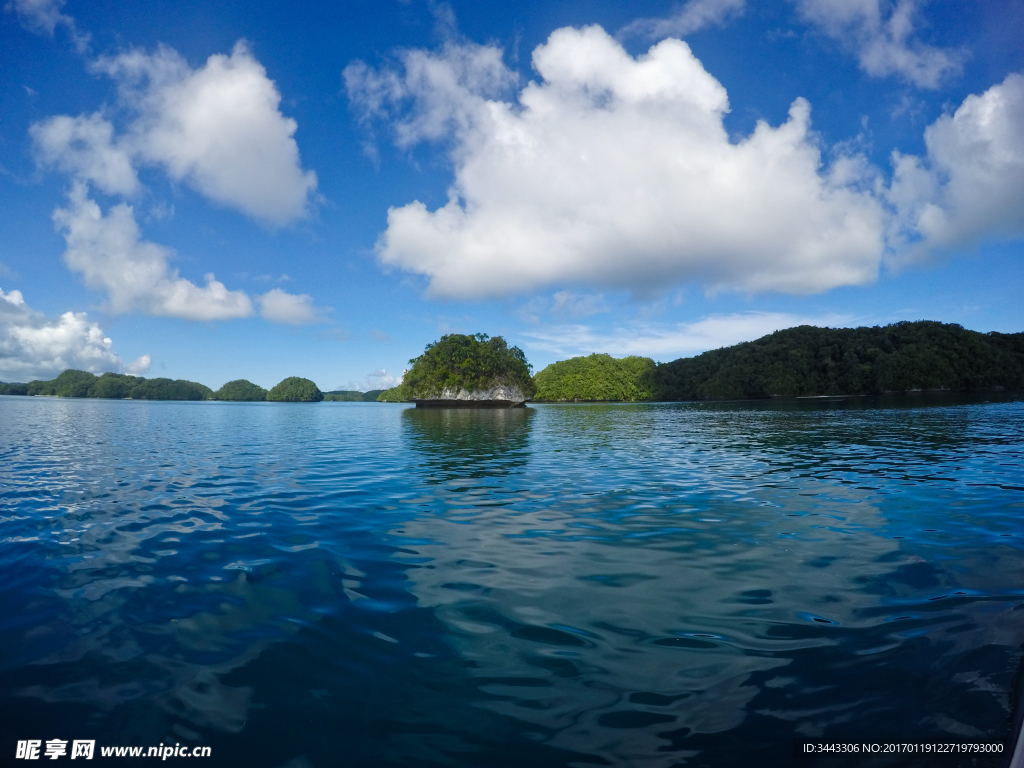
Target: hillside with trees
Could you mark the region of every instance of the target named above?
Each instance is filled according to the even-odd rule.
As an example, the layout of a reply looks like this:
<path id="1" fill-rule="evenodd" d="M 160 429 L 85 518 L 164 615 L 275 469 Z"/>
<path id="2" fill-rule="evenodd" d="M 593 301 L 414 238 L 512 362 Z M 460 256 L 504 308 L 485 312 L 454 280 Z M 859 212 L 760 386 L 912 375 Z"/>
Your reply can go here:
<path id="1" fill-rule="evenodd" d="M 517 347 L 509 347 L 501 336 L 490 338 L 487 334 L 479 333 L 474 335 L 451 334 L 443 336 L 439 341 L 427 345 L 422 355 L 410 361 L 411 367 L 404 377 L 402 386 L 412 399 L 439 397 L 446 391 L 450 393 L 462 389 L 470 392 L 487 390 L 497 386 L 515 387 L 528 398 L 533 394 L 532 368 L 526 360 L 524 353 Z"/>
<path id="2" fill-rule="evenodd" d="M 213 399 L 225 401 L 257 402 L 267 400 L 267 390 L 244 379 L 238 379 L 226 383 L 214 393 Z"/>
<path id="3" fill-rule="evenodd" d="M 358 391 L 336 390 L 323 393 L 324 402 L 376 402 L 378 398 L 385 390 Z"/>
<path id="4" fill-rule="evenodd" d="M 1024 389 L 1024 334 L 978 333 L 953 324 L 923 321 L 898 323 L 886 326 L 832 329 L 804 326 L 779 331 L 757 340 L 658 365 L 648 376 L 654 400 L 689 400 L 761 398 L 776 396 L 863 395 L 924 390 L 963 391 L 988 388 Z"/>
<path id="5" fill-rule="evenodd" d="M 292 402 L 319 402 L 324 396 L 312 381 L 297 377 L 286 378 L 270 392 L 244 379 L 228 382 L 216 392 L 201 384 L 185 380 L 174 380 L 166 378 L 147 378 L 107 372 L 99 376 L 84 371 L 68 369 L 52 380 L 21 383 L 0 384 L 0 395 L 47 396 L 77 398 L 196 401 L 201 400 L 248 401 L 274 400 Z"/>
<path id="6" fill-rule="evenodd" d="M 280 382 L 267 393 L 266 400 L 280 402 L 319 402 L 323 400 L 323 395 L 314 382 L 308 379 L 300 377 L 288 377 Z"/>
<path id="7" fill-rule="evenodd" d="M 149 379 L 122 374 L 106 373 L 99 376 L 84 371 L 68 369 L 52 380 L 44 381 L 38 380 L 23 384 L 12 384 L 0 385 L 0 394 L 81 398 L 171 400 L 207 400 L 213 398 L 213 392 L 208 387 L 191 381 L 162 378 Z"/>
<path id="8" fill-rule="evenodd" d="M 656 364 L 650 358 L 634 356 L 617 359 L 605 354 L 594 354 L 584 357 L 577 357 L 551 364 L 534 376 L 535 393 L 534 399 L 541 402 L 618 401 L 633 402 L 652 399 L 649 377 Z"/>
<path id="9" fill-rule="evenodd" d="M 409 402 L 412 398 L 412 394 L 409 386 L 404 383 L 380 393 L 377 398 L 377 402 Z"/>

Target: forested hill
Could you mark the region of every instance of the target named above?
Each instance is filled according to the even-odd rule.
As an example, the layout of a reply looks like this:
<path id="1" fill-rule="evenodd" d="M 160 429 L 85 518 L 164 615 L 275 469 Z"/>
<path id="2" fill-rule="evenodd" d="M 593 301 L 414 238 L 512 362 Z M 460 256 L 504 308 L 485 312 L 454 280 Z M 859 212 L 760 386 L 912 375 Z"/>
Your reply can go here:
<path id="1" fill-rule="evenodd" d="M 684 400 L 762 398 L 771 396 L 856 395 L 923 390 L 947 390 L 960 391 L 996 387 L 1024 390 L 1024 334 L 978 333 L 953 324 L 923 321 L 871 327 L 836 329 L 803 326 L 779 331 L 757 340 L 658 365 L 649 375 L 654 400 Z"/>

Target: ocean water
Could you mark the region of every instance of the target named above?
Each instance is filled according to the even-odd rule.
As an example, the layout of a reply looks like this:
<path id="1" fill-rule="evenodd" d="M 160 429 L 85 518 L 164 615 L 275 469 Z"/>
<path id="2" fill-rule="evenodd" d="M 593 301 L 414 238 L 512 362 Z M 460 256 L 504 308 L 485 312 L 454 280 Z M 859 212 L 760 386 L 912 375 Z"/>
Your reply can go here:
<path id="1" fill-rule="evenodd" d="M 18 740 L 89 739 L 100 745 L 207 745 L 212 751 L 199 765 L 306 768 L 328 766 L 581 766 L 994 765 L 996 761 L 962 757 L 794 761 L 795 740 L 1008 742 L 1024 631 L 1024 400 L 995 396 L 741 404 L 546 405 L 503 411 L 418 410 L 403 405 L 143 402 L 0 397 L 0 765 L 13 764 Z"/>

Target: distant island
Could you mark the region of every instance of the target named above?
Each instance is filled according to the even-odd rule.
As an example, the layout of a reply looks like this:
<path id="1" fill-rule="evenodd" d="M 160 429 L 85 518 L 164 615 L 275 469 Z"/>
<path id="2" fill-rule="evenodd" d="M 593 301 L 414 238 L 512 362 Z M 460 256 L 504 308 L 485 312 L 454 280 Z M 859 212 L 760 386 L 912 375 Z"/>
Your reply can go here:
<path id="1" fill-rule="evenodd" d="M 402 384 L 381 394 L 379 400 L 386 402 L 413 401 L 420 407 L 519 407 L 532 397 L 534 388 L 530 365 L 519 347 L 509 347 L 502 337 L 479 333 L 474 335 L 448 334 L 436 342 L 427 345 L 422 355 L 409 361 L 412 367 L 406 372 Z"/>
<path id="2" fill-rule="evenodd" d="M 1024 389 L 1024 334 L 978 333 L 954 324 L 922 321 L 871 327 L 836 329 L 802 326 L 779 331 L 757 340 L 658 365 L 648 376 L 653 400 L 668 401 L 850 395 L 871 395 L 935 390 L 966 391 L 991 388 Z"/>
<path id="3" fill-rule="evenodd" d="M 215 392 L 206 386 L 192 381 L 163 378 L 148 379 L 124 374 L 106 373 L 99 376 L 83 371 L 68 369 L 52 380 L 23 383 L 0 383 L 0 395 L 49 396 L 76 398 L 196 401 L 208 400 L 245 401 L 319 402 L 324 396 L 311 380 L 298 377 L 289 377 L 268 391 L 244 379 L 228 382 Z"/>
<path id="4" fill-rule="evenodd" d="M 534 400 L 541 402 L 579 402 L 607 401 L 630 402 L 652 400 L 651 385 L 649 379 L 656 366 L 651 358 L 633 356 L 617 359 L 605 354 L 595 354 L 584 357 L 577 357 L 551 364 L 534 376 L 535 392 Z"/>
<path id="5" fill-rule="evenodd" d="M 415 402 L 419 405 L 521 405 L 531 399 L 540 402 L 620 402 L 745 399 L 993 389 L 1024 389 L 1024 334 L 978 333 L 954 324 L 920 321 L 870 327 L 832 329 L 804 326 L 778 331 L 760 339 L 661 364 L 643 357 L 614 358 L 602 353 L 552 363 L 534 376 L 523 352 L 499 336 L 450 334 L 427 346 L 397 387 L 386 390 L 321 392 L 311 380 L 289 376 L 269 391 L 244 379 L 229 382 L 216 391 L 192 381 L 67 370 L 53 380 L 0 384 L 0 394 L 114 399 L 312 402 Z"/>
<path id="6" fill-rule="evenodd" d="M 339 390 L 323 392 L 323 402 L 376 402 L 386 390 L 377 389 L 364 392 L 351 390 Z"/>

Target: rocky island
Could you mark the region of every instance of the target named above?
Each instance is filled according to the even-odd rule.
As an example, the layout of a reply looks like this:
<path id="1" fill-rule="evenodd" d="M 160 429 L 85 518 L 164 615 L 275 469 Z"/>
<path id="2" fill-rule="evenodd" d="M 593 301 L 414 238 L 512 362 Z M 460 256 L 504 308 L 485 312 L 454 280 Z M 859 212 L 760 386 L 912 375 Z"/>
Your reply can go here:
<path id="1" fill-rule="evenodd" d="M 498 408 L 523 407 L 534 391 L 530 365 L 519 347 L 509 347 L 502 337 L 479 333 L 474 335 L 450 334 L 427 346 L 422 355 L 410 361 L 412 368 L 406 372 L 402 385 L 384 393 L 380 400 L 413 401 L 419 407 Z"/>

